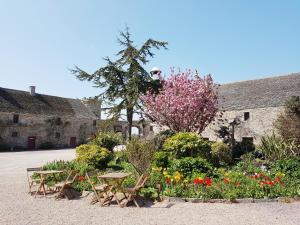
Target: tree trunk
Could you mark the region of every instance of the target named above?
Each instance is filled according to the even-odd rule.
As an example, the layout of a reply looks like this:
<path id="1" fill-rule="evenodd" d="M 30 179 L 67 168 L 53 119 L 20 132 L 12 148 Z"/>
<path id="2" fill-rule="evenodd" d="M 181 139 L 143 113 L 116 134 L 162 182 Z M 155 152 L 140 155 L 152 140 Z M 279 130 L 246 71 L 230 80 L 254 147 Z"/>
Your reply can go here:
<path id="1" fill-rule="evenodd" d="M 127 114 L 128 130 L 128 140 L 131 140 L 132 134 L 132 130 L 133 114 L 133 109 L 134 108 L 130 107 L 125 110 L 127 110 Z"/>

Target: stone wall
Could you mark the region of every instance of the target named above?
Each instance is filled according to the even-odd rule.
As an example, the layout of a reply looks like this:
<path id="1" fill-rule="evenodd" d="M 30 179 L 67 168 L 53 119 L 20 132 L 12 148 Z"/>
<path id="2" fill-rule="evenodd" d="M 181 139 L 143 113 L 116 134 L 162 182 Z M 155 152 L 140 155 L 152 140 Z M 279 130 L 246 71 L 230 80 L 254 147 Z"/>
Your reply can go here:
<path id="1" fill-rule="evenodd" d="M 61 117 L 47 116 L 43 115 L 23 114 L 19 114 L 19 119 L 18 123 L 13 123 L 13 117 L 14 113 L 8 113 L 0 112 L 0 136 L 3 142 L 4 142 L 13 148 L 27 148 L 28 137 L 36 137 L 36 147 L 38 148 L 42 143 L 49 142 L 53 143 L 57 147 L 69 147 L 71 137 L 76 137 L 76 144 L 87 142 L 86 141 L 97 129 L 92 119 L 88 118 Z M 17 136 L 13 137 L 13 132 L 17 132 Z"/>
<path id="2" fill-rule="evenodd" d="M 156 134 L 155 129 L 155 127 L 156 125 L 150 122 L 146 121 L 143 123 L 140 122 L 136 120 L 133 122 L 132 128 L 136 127 L 139 131 L 138 137 L 140 138 L 147 139 L 151 138 Z M 121 134 L 126 141 L 128 137 L 128 125 L 127 121 L 116 121 L 113 123 L 109 122 L 109 124 L 107 124 L 105 130 L 108 130 L 116 132 Z M 100 127 L 100 131 L 101 130 L 101 126 L 102 127 L 100 123 L 105 123 L 109 121 L 107 120 L 101 120 L 99 123 Z"/>
<path id="3" fill-rule="evenodd" d="M 273 124 L 279 114 L 279 113 L 283 111 L 283 107 L 270 107 L 266 108 L 247 109 L 236 111 L 225 111 L 223 114 L 222 119 L 231 122 L 234 118 L 238 118 L 241 124 L 235 127 L 235 138 L 237 141 L 241 141 L 243 137 L 252 137 L 255 145 L 260 143 L 260 138 L 264 135 L 268 134 L 272 134 L 273 130 Z M 212 141 L 220 141 L 215 132 L 223 124 L 217 122 L 218 116 L 215 121 L 208 126 L 202 133 L 202 136 L 208 138 Z M 244 118 L 244 113 L 249 111 L 250 117 L 245 122 Z M 229 124 L 225 122 L 224 125 L 228 125 Z"/>

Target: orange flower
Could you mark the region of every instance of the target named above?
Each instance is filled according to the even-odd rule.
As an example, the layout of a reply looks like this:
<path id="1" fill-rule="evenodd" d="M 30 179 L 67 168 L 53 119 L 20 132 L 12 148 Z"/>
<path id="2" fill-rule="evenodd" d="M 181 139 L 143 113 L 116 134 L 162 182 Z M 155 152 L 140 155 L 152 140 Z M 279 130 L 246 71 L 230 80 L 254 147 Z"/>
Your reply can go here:
<path id="1" fill-rule="evenodd" d="M 224 183 L 228 184 L 226 183 L 230 183 L 230 179 L 228 178 L 224 178 L 223 182 L 224 180 Z"/>

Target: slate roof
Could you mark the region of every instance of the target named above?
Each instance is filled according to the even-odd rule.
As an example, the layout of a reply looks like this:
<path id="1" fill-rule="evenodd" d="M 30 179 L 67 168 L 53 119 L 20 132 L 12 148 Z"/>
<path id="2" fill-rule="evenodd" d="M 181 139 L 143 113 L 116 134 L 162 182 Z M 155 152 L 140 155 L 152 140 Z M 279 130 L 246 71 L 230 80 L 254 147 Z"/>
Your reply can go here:
<path id="1" fill-rule="evenodd" d="M 252 80 L 238 82 L 226 84 L 221 85 L 218 89 L 219 103 L 219 108 L 225 110 L 237 110 L 258 108 L 283 106 L 285 102 L 289 97 L 294 96 L 300 96 L 300 73 L 295 73 L 289 75 Z"/>
<path id="2" fill-rule="evenodd" d="M 0 87 L 0 112 L 7 112 L 33 114 L 41 115 L 64 116 L 69 116 L 77 118 L 96 118 L 92 111 L 88 108 L 78 99 L 74 99 L 52 96 L 40 94 L 36 93 L 33 97 L 29 92 L 17 90 L 8 89 Z"/>

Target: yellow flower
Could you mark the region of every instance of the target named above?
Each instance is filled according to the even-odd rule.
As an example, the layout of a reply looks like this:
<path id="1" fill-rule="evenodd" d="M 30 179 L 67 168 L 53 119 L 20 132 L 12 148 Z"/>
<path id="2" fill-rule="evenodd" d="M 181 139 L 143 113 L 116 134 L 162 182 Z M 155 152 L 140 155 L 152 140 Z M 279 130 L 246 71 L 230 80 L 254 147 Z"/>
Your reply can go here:
<path id="1" fill-rule="evenodd" d="M 176 171 L 175 174 L 176 175 L 180 175 L 180 172 Z"/>
<path id="2" fill-rule="evenodd" d="M 177 181 L 176 182 L 180 181 L 181 177 L 178 175 L 177 175 L 173 178 Z"/>
<path id="3" fill-rule="evenodd" d="M 277 175 L 275 176 L 284 177 L 285 175 L 285 174 L 281 172 L 279 172 L 275 174 Z"/>
<path id="4" fill-rule="evenodd" d="M 164 170 L 163 173 L 164 176 L 167 176 L 168 174 L 167 170 Z"/>
<path id="5" fill-rule="evenodd" d="M 180 172 L 176 171 L 174 177 L 174 178 L 176 181 L 177 182 L 181 180 L 182 176 Z"/>

